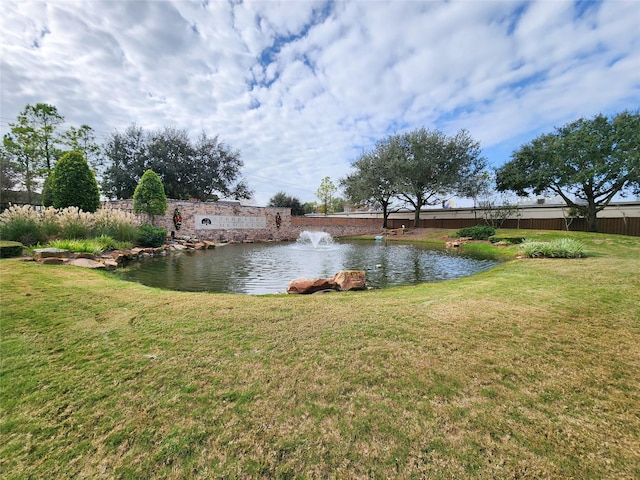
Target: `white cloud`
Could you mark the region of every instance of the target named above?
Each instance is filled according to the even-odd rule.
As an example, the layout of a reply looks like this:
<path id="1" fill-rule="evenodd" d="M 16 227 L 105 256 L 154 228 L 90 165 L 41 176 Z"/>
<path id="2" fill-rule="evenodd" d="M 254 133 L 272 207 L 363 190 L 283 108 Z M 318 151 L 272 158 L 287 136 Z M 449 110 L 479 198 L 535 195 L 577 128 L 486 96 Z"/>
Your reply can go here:
<path id="1" fill-rule="evenodd" d="M 2 134 L 27 103 L 54 103 L 70 125 L 89 124 L 103 137 L 134 122 L 148 130 L 170 125 L 186 129 L 195 137 L 202 129 L 241 151 L 247 179 L 262 205 L 279 190 L 311 202 L 322 178 L 329 175 L 336 183 L 360 152 L 391 132 L 423 126 L 452 133 L 464 127 L 492 154 L 508 152 L 537 135 L 579 117 L 639 108 L 640 96 L 640 3 L 632 1 L 582 3 L 497 1 L 493 2 L 317 2 L 83 1 L 79 0 L 39 2 L 28 1 L 3 1 L 2 37 Z M 493 157 L 494 165 L 507 159 Z"/>

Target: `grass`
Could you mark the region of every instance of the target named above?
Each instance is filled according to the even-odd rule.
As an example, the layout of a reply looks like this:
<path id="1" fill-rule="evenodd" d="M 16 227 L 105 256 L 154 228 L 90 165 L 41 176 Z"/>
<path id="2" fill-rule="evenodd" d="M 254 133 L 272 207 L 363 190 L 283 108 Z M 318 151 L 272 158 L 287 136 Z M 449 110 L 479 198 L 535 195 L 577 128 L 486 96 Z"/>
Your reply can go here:
<path id="1" fill-rule="evenodd" d="M 543 257 L 552 258 L 580 258 L 585 256 L 584 245 L 579 241 L 569 238 L 563 238 L 547 242 L 541 241 L 532 241 L 526 240 L 519 246 L 520 250 L 526 257 L 535 258 Z"/>
<path id="2" fill-rule="evenodd" d="M 75 252 L 98 254 L 102 253 L 107 250 L 111 250 L 126 249 L 131 247 L 131 243 L 118 241 L 106 235 L 102 235 L 91 239 L 64 239 L 52 240 L 46 244 L 49 247 L 63 249 Z"/>
<path id="3" fill-rule="evenodd" d="M 569 236 L 585 244 L 590 256 L 582 259 L 519 259 L 466 279 L 385 290 L 309 296 L 241 296 L 163 291 L 117 280 L 105 274 L 72 267 L 49 266 L 9 259 L 0 261 L 1 321 L 0 472 L 3 478 L 451 478 L 639 478 L 640 472 L 640 323 L 640 238 L 567 232 L 500 231 L 500 235 L 520 236 L 545 241 Z M 446 238 L 448 231 L 425 231 L 413 240 Z M 517 246 L 502 250 L 516 254 Z"/>

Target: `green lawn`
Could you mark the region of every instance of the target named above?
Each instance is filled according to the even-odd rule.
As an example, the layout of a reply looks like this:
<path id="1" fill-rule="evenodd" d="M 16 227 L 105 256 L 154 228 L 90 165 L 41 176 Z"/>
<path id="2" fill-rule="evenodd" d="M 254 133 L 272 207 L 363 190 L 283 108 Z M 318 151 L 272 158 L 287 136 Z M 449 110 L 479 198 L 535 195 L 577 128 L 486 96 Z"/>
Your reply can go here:
<path id="1" fill-rule="evenodd" d="M 640 477 L 640 238 L 567 232 L 502 231 L 506 234 L 542 240 L 569 236 L 583 241 L 590 255 L 583 259 L 519 259 L 467 279 L 386 290 L 305 296 L 243 296 L 162 291 L 116 280 L 105 274 L 74 267 L 46 266 L 14 259 L 0 260 L 1 331 L 0 470 L 1 478 L 417 478 L 521 478 L 632 479 Z M 430 241 L 446 236 L 447 231 L 429 232 L 420 238 Z M 514 255 L 517 246 L 502 251 Z"/>

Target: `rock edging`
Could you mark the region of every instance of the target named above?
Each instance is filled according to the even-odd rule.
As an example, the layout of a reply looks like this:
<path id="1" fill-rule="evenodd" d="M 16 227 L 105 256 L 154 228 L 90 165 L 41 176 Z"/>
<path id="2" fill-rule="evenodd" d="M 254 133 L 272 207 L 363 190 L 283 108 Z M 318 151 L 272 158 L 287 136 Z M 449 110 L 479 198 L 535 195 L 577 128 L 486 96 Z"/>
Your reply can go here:
<path id="1" fill-rule="evenodd" d="M 156 248 L 146 247 L 136 247 L 126 250 L 118 250 L 97 254 L 78 252 L 74 253 L 64 249 L 52 248 L 35 249 L 31 259 L 41 264 L 54 265 L 70 265 L 93 269 L 115 270 L 129 262 L 157 256 L 163 256 L 175 251 L 192 251 L 216 248 L 217 244 L 209 241 L 189 241 L 179 240 Z"/>

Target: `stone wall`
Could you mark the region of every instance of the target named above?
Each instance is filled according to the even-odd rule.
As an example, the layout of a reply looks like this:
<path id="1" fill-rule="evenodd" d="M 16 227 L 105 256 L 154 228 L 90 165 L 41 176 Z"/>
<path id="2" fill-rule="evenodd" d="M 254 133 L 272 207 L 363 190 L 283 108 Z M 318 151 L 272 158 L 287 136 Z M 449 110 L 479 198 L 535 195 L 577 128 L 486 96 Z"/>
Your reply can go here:
<path id="1" fill-rule="evenodd" d="M 168 206 L 166 215 L 154 217 L 154 226 L 165 228 L 170 235 L 172 231 L 176 238 L 207 240 L 218 242 L 267 241 L 275 241 L 296 240 L 302 231 L 324 231 L 334 237 L 356 236 L 381 232 L 381 219 L 363 218 L 313 217 L 292 217 L 290 208 L 279 208 L 243 206 L 235 202 L 207 202 L 168 200 Z M 104 207 L 132 212 L 132 200 L 105 201 Z M 182 217 L 182 227 L 177 231 L 173 222 L 173 212 L 177 207 Z M 279 214 L 281 219 L 280 229 L 276 224 L 276 214 Z M 211 225 L 205 225 L 201 222 L 207 218 L 212 221 Z M 148 221 L 143 214 L 138 216 L 140 222 Z M 228 227 L 236 222 L 237 227 Z M 252 226 L 244 229 L 243 224 Z"/>
<path id="2" fill-rule="evenodd" d="M 169 234 L 173 233 L 176 238 L 189 238 L 219 242 L 266 241 L 279 241 L 292 239 L 290 208 L 273 208 L 246 206 L 233 202 L 205 202 L 169 200 L 166 215 L 154 217 L 154 226 L 165 228 Z M 112 208 L 132 212 L 132 200 L 105 201 L 105 208 Z M 177 207 L 182 218 L 182 223 L 180 229 L 175 228 L 172 215 Z M 281 221 L 280 228 L 276 227 L 276 214 L 280 215 Z M 138 216 L 141 222 L 146 221 L 143 214 Z"/>

